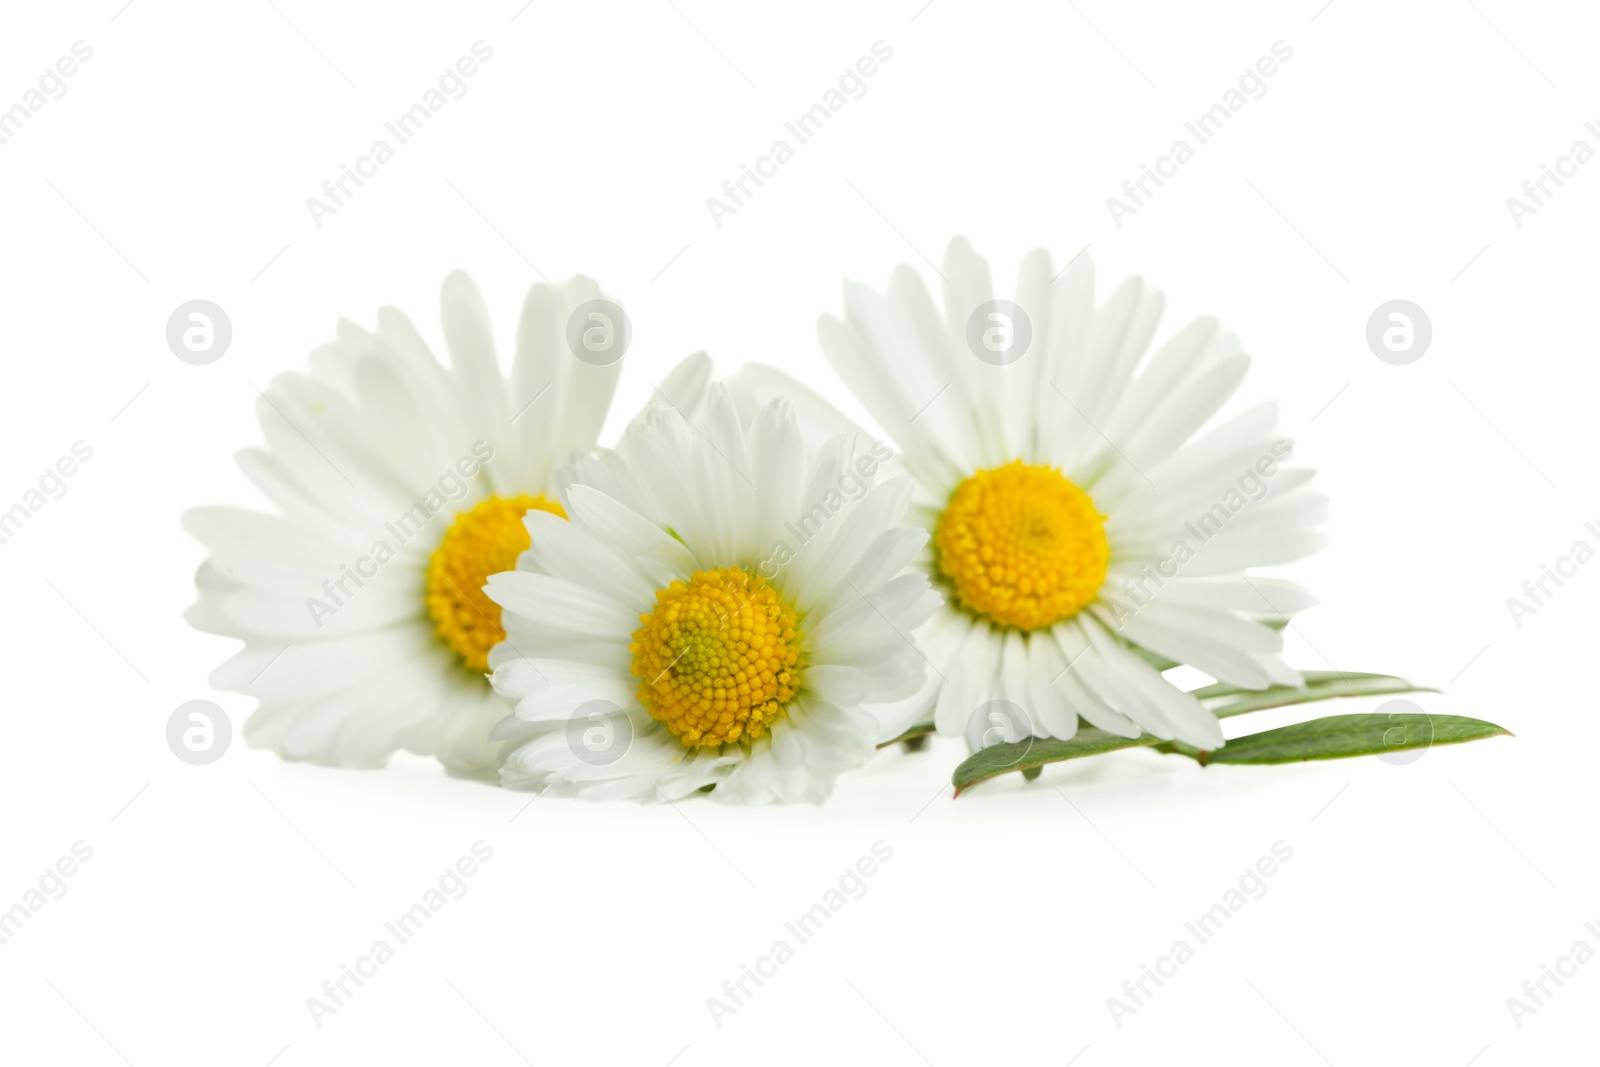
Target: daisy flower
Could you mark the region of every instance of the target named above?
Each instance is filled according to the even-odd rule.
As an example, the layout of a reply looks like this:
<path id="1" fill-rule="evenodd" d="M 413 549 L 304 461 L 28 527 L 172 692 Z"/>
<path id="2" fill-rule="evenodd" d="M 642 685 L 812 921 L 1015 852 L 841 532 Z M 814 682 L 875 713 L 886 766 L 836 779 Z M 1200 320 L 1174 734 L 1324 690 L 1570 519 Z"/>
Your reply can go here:
<path id="1" fill-rule="evenodd" d="M 563 475 L 568 522 L 536 510 L 523 516 L 532 541 L 514 571 L 490 577 L 487 593 L 501 608 L 507 640 L 490 655 L 493 685 L 516 709 L 496 733 L 516 745 L 502 768 L 502 785 L 594 798 L 676 799 L 714 785 L 714 800 L 745 803 L 823 801 L 839 773 L 863 764 L 886 737 L 884 726 L 865 706 L 902 700 L 920 689 L 926 665 L 909 636 L 940 604 L 925 574 L 907 569 L 927 543 L 926 531 L 902 525 L 913 491 L 905 477 L 873 484 L 879 460 L 846 434 L 809 453 L 787 401 L 738 407 L 721 385 L 711 387 L 693 423 L 673 404 L 659 402 L 626 432 L 616 451 L 579 458 Z"/>
<path id="2" fill-rule="evenodd" d="M 553 476 L 574 450 L 592 448 L 607 414 L 627 342 L 626 319 L 589 278 L 531 288 L 524 305 L 509 378 L 499 364 L 486 308 L 471 279 L 457 272 L 442 287 L 442 324 L 451 363 L 442 367 L 412 324 L 395 309 L 381 310 L 375 332 L 341 322 L 334 341 L 313 353 L 310 373 L 286 373 L 272 380 L 256 406 L 266 445 L 239 452 L 238 464 L 274 506 L 272 514 L 224 506 L 194 509 L 183 524 L 209 551 L 196 579 L 201 595 L 186 617 L 198 629 L 242 640 L 245 646 L 212 674 L 214 687 L 246 693 L 260 702 L 243 731 L 250 744 L 291 759 L 346 766 L 377 766 L 396 750 L 435 755 L 457 774 L 490 775 L 498 769 L 500 746 L 487 736 L 506 709 L 487 681 L 488 652 L 503 636 L 500 607 L 481 591 L 488 574 L 510 568 L 529 543 L 523 516 L 532 511 L 558 523 L 566 512 Z M 687 365 L 667 390 L 703 390 L 704 360 Z"/>
<path id="3" fill-rule="evenodd" d="M 933 669 L 923 692 L 884 714 L 908 726 L 931 711 L 940 734 L 964 735 L 974 748 L 1028 736 L 1070 738 L 1083 720 L 1129 738 L 1143 732 L 1213 750 L 1224 742 L 1217 718 L 1161 674 L 1174 663 L 1188 664 L 1223 682 L 1250 689 L 1303 682 L 1280 658 L 1281 634 L 1268 625 L 1312 604 L 1303 588 L 1248 572 L 1298 558 L 1319 548 L 1326 501 L 1307 486 L 1313 472 L 1288 465 L 1293 446 L 1277 429 L 1275 405 L 1262 405 L 1210 426 L 1244 376 L 1249 362 L 1236 337 L 1207 317 L 1184 326 L 1150 354 L 1164 299 L 1140 278 L 1127 279 L 1096 309 L 1092 267 L 1082 254 L 1058 274 L 1042 250 L 1022 261 L 1015 301 L 994 300 L 988 264 L 957 238 L 946 251 L 942 314 L 915 271 L 903 265 L 892 274 L 886 295 L 848 282 L 845 319 L 821 318 L 820 340 L 832 366 L 900 450 L 897 460 L 917 481 L 916 515 L 932 536 L 923 563 L 947 604 L 916 636 Z M 782 389 L 831 432 L 851 424 L 814 394 L 771 369 L 752 367 L 741 378 L 757 394 Z"/>

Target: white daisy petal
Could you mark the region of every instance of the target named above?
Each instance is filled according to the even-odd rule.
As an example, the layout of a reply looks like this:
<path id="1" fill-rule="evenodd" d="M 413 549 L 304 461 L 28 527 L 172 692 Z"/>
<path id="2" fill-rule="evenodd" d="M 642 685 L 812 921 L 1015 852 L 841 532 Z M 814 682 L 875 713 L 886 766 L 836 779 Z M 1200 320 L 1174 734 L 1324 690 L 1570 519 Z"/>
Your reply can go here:
<path id="1" fill-rule="evenodd" d="M 1229 643 L 1227 637 L 1196 626 L 1193 620 L 1200 618 L 1215 621 L 1226 616 L 1164 603 L 1156 598 L 1138 612 L 1118 619 L 1115 624 L 1128 639 L 1158 654 L 1181 663 L 1186 663 L 1220 680 L 1248 688 L 1264 688 L 1269 681 L 1265 671 L 1247 648 L 1241 649 Z M 1235 619 L 1242 626 L 1276 637 L 1274 631 Z M 1254 651 L 1272 651 L 1274 649 L 1257 647 Z M 1259 645 L 1261 639 L 1253 639 L 1251 643 Z"/>
<path id="2" fill-rule="evenodd" d="M 636 680 L 617 675 L 603 680 L 586 680 L 553 684 L 537 688 L 519 700 L 514 707 L 514 716 L 528 722 L 565 722 L 587 704 L 598 701 L 621 708 L 632 702 L 637 686 Z M 504 687 L 497 685 L 497 689 L 504 693 Z"/>
<path id="3" fill-rule="evenodd" d="M 811 389 L 778 369 L 759 364 L 747 364 L 727 379 L 728 389 L 739 405 L 742 419 L 748 412 L 755 412 L 777 399 L 787 403 L 793 411 L 799 438 L 813 448 L 819 447 L 822 442 L 841 435 L 853 434 L 864 439 L 870 437 L 861 428 Z"/>
<path id="4" fill-rule="evenodd" d="M 610 600 L 623 604 L 635 603 L 643 596 L 648 596 L 656 586 L 629 565 L 629 560 L 604 542 L 596 539 L 586 526 L 575 520 L 570 522 L 550 512 L 531 510 L 522 517 L 532 542 L 528 550 L 529 564 L 523 569 L 558 573 L 577 561 L 582 561 L 593 568 L 591 582 L 594 589 Z"/>
<path id="5" fill-rule="evenodd" d="M 712 379 L 712 362 L 703 351 L 685 358 L 654 387 L 657 399 L 690 417 L 698 405 L 702 403 Z"/>
<path id="6" fill-rule="evenodd" d="M 1220 747 L 1224 741 L 1220 726 L 1214 715 L 1204 709 L 1196 698 L 1170 684 L 1148 663 L 1107 634 L 1106 640 L 1097 645 L 1096 651 L 1106 660 L 1119 678 L 1126 681 L 1138 700 L 1142 701 L 1165 727 L 1171 730 L 1170 734 L 1147 727 L 1152 732 L 1164 737 L 1169 736 L 1207 750 Z M 1099 629 L 1087 621 L 1084 625 L 1086 630 Z"/>
<path id="7" fill-rule="evenodd" d="M 441 296 L 443 333 L 450 353 L 452 375 L 456 382 L 464 420 L 499 450 L 508 444 L 510 418 L 502 374 L 497 357 L 487 308 L 476 286 L 467 275 L 458 271 L 447 277 Z"/>
<path id="8" fill-rule="evenodd" d="M 883 428 L 900 446 L 904 461 L 922 480 L 955 479 L 963 465 L 961 453 L 972 450 L 970 429 L 948 421 L 953 399 L 947 396 L 955 384 L 947 378 L 912 377 L 903 387 L 878 366 L 872 347 L 859 328 L 824 315 L 818 326 L 819 341 L 835 372 L 846 381 Z M 927 363 L 929 357 L 915 356 L 916 362 Z"/>
<path id="9" fill-rule="evenodd" d="M 581 581 L 558 578 L 544 573 L 520 570 L 491 575 L 485 588 L 490 598 L 502 607 L 539 627 L 584 636 L 598 637 L 612 634 L 635 623 L 635 613 L 614 599 Z"/>
<path id="10" fill-rule="evenodd" d="M 964 733 L 983 705 L 993 698 L 997 685 L 1001 649 L 994 633 L 986 624 L 979 624 L 972 627 L 959 649 L 959 661 L 946 660 L 940 667 L 946 681 L 934 707 L 934 720 L 939 733 L 947 735 Z"/>
<path id="11" fill-rule="evenodd" d="M 787 401 L 781 399 L 766 404 L 753 412 L 749 456 L 752 469 L 761 471 L 763 476 L 754 489 L 755 502 L 751 525 L 752 549 L 758 552 L 774 551 L 792 535 L 789 526 L 802 511 L 799 489 L 805 464 L 804 436 Z"/>
<path id="12" fill-rule="evenodd" d="M 910 503 L 912 484 L 908 478 L 873 487 L 843 518 L 835 519 L 836 532 L 819 562 L 807 575 L 798 595 L 797 606 L 808 609 L 818 606 L 827 595 L 852 587 L 846 577 L 877 544 L 881 534 L 896 528 L 891 525 L 902 520 Z M 909 551 L 904 551 L 901 565 L 879 575 L 879 581 L 886 581 L 901 569 L 916 552 L 912 546 Z M 870 574 L 872 561 L 868 560 L 869 565 L 861 570 Z M 916 531 L 905 530 L 910 537 L 916 537 Z M 901 549 L 909 547 L 909 542 L 901 542 Z"/>
<path id="13" fill-rule="evenodd" d="M 1072 703 L 1067 688 L 1059 684 L 1067 665 L 1056 642 L 1048 632 L 1029 634 L 1027 645 L 1026 684 L 1029 700 L 1026 706 L 1036 721 L 1039 735 L 1066 740 L 1075 735 L 1079 724 L 1079 711 Z"/>
<path id="14" fill-rule="evenodd" d="M 602 492 L 585 485 L 574 485 L 568 493 L 572 519 L 597 539 L 611 546 L 619 557 L 629 561 L 645 579 L 653 580 L 657 587 L 665 583 L 659 580 L 694 567 L 693 556 L 680 541 L 642 515 Z"/>

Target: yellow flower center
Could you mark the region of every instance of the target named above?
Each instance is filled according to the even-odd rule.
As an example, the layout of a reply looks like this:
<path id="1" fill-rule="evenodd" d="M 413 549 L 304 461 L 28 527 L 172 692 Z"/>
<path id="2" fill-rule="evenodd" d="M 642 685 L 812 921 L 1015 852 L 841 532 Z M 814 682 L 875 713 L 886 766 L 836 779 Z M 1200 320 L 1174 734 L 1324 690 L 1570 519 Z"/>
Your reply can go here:
<path id="1" fill-rule="evenodd" d="M 426 572 L 425 603 L 438 635 L 474 672 L 488 670 L 488 652 L 506 636 L 501 624 L 501 608 L 484 594 L 483 588 L 490 574 L 514 569 L 518 556 L 530 546 L 530 537 L 522 520 L 527 510 L 536 509 L 567 517 L 560 504 L 541 495 L 485 498 L 468 511 L 459 513 L 430 559 Z"/>
<path id="2" fill-rule="evenodd" d="M 939 572 L 948 580 L 960 605 L 1001 625 L 1029 630 L 1048 626 L 1072 616 L 1094 600 L 1107 575 L 1110 553 L 1101 515 L 1089 495 L 1051 466 L 1027 465 L 1018 460 L 991 470 L 980 470 L 958 485 L 938 522 L 933 538 Z"/>
<path id="3" fill-rule="evenodd" d="M 664 723 L 686 748 L 712 747 L 762 736 L 797 692 L 802 665 L 796 617 L 765 580 L 738 567 L 698 571 L 687 582 L 678 579 L 656 593 L 656 609 L 639 617 L 643 626 L 632 635 L 632 674 L 641 680 L 636 695 L 653 718 Z"/>

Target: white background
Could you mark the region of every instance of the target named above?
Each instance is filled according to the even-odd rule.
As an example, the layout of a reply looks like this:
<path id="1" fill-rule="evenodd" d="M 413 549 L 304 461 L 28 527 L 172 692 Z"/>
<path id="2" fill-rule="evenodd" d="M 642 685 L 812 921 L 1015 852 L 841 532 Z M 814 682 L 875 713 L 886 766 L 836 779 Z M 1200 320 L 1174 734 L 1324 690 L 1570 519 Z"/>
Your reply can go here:
<path id="1" fill-rule="evenodd" d="M 1591 1062 L 1600 962 L 1586 965 L 1518 1029 L 1505 1003 L 1600 921 L 1600 869 L 1593 852 L 1595 705 L 1589 683 L 1600 564 L 1589 565 L 1519 629 L 1505 603 L 1600 519 L 1593 465 L 1598 160 L 1517 228 L 1505 202 L 1600 118 L 1595 15 L 1583 5 L 1454 0 L 1134 5 L 972 2 L 740 4 L 710 0 L 416 4 L 101 0 L 8 9 L 0 39 L 0 108 L 15 102 L 79 39 L 95 54 L 0 152 L 4 342 L 0 507 L 10 507 L 79 439 L 94 456 L 0 553 L 6 704 L 0 755 L 0 909 L 14 903 L 80 839 L 94 855 L 0 952 L 0 1060 L 92 1064 L 605 1063 L 1043 1063 L 1499 1064 Z M 589 272 L 628 306 L 636 332 L 611 434 L 679 357 L 704 346 L 726 370 L 749 358 L 775 362 L 848 404 L 815 344 L 815 315 L 839 308 L 841 276 L 882 284 L 894 263 L 935 261 L 958 232 L 990 258 L 1003 296 L 1027 248 L 1094 256 L 1102 287 L 1140 271 L 1170 296 L 1162 337 L 1195 314 L 1218 314 L 1257 358 L 1237 403 L 1273 396 L 1334 506 L 1334 547 L 1288 571 L 1322 595 L 1287 638 L 1297 666 L 1397 672 L 1449 692 L 1416 698 L 1430 711 L 1486 717 L 1519 736 L 1430 752 L 1406 767 L 1373 760 L 1231 769 L 1135 751 L 948 796 L 957 743 L 883 755 L 818 810 L 579 804 L 450 780 L 423 759 L 364 773 L 290 765 L 238 743 L 215 765 L 187 767 L 166 749 L 164 723 L 181 701 L 214 698 L 241 727 L 251 702 L 206 686 L 232 644 L 182 624 L 201 550 L 177 526 L 185 506 L 258 502 L 230 455 L 257 440 L 253 391 L 330 337 L 340 315 L 370 325 L 382 304 L 401 306 L 436 340 L 438 283 L 457 266 L 479 279 L 508 350 L 522 291 L 539 278 Z M 319 1029 L 305 1003 L 480 839 L 495 853 L 456 900 Z M 315 227 L 305 204 L 481 38 L 494 59 L 343 208 Z M 704 204 L 881 39 L 894 56 L 810 143 L 719 229 Z M 1105 204 L 1280 39 L 1294 57 L 1145 207 L 1116 227 Z M 1295 850 L 1267 887 L 1120 1028 L 1106 1005 L 1280 839 Z M 714 1025 L 706 1005 L 880 839 L 894 859 L 736 1014 Z M 235 339 L 215 365 L 180 364 L 163 339 L 172 308 L 198 297 L 227 309 Z M 1427 309 L 1435 340 L 1420 362 L 1390 367 L 1365 346 L 1367 315 L 1397 296 Z M 1260 729 L 1312 713 L 1291 709 L 1229 724 Z"/>

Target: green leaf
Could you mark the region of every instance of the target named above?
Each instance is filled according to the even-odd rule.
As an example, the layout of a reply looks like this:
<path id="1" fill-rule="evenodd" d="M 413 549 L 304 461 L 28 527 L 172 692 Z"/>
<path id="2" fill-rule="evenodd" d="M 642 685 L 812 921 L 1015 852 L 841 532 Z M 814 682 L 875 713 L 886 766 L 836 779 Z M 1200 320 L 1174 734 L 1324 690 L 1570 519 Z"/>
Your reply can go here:
<path id="1" fill-rule="evenodd" d="M 1187 755 L 1205 762 L 1235 762 L 1219 758 L 1244 739 L 1235 740 L 1210 755 L 1188 746 L 1147 735 L 1132 739 L 1110 734 L 1080 721 L 1078 732 L 1069 740 L 1034 738 L 1015 743 L 991 746 L 969 756 L 955 770 L 951 779 L 957 795 L 975 784 L 1007 773 L 1034 769 L 1052 763 L 1131 748 L 1159 746 L 1161 751 Z M 1250 712 L 1332 699 L 1433 691 L 1400 678 L 1382 674 L 1304 671 L 1304 688 L 1276 686 L 1257 692 L 1219 683 L 1193 691 L 1219 719 Z M 931 723 L 914 730 L 931 731 Z M 1441 716 L 1435 722 L 1453 718 Z"/>
<path id="2" fill-rule="evenodd" d="M 890 740 L 881 743 L 876 747 L 881 750 L 897 743 L 914 741 L 934 733 L 936 729 L 935 724 L 930 721 L 913 726 L 900 735 Z"/>
<path id="3" fill-rule="evenodd" d="M 1511 736 L 1509 731 L 1497 725 L 1468 717 L 1406 713 L 1361 713 L 1325 717 L 1233 739 L 1213 753 L 1200 753 L 1198 757 L 1203 764 L 1234 764 L 1265 765 L 1388 753 L 1470 741 L 1501 735 Z"/>
<path id="4" fill-rule="evenodd" d="M 1306 683 L 1303 688 L 1276 686 L 1257 691 L 1219 684 L 1207 686 L 1193 692 L 1219 719 L 1249 712 L 1339 698 L 1372 696 L 1414 692 L 1437 692 L 1432 689 L 1417 686 L 1402 678 L 1377 674 L 1330 672 L 1302 672 Z"/>
<path id="5" fill-rule="evenodd" d="M 1016 743 L 993 745 L 972 754 L 957 767 L 951 779 L 957 795 L 971 786 L 999 775 L 1016 771 L 1028 771 L 1050 763 L 1096 755 L 1128 748 L 1161 744 L 1161 739 L 1148 735 L 1132 738 L 1111 734 L 1081 722 L 1077 733 L 1068 740 L 1032 738 Z"/>

